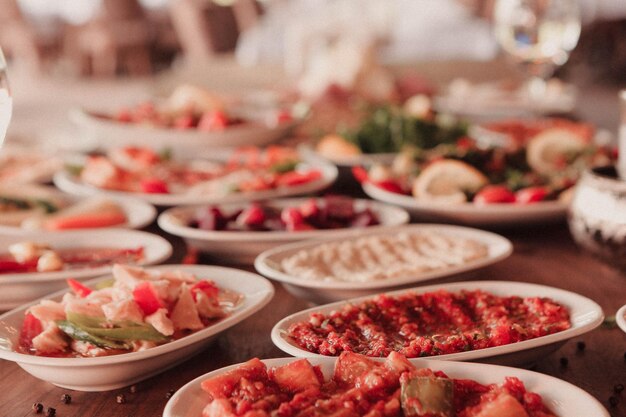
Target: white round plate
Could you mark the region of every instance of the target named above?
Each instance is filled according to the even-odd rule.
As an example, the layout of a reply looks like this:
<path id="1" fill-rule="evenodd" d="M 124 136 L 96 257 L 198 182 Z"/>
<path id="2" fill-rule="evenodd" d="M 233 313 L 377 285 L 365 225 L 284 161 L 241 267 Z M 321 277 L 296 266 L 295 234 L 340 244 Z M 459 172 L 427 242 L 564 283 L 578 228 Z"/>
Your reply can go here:
<path id="1" fill-rule="evenodd" d="M 515 368 L 493 365 L 459 362 L 416 359 L 410 361 L 419 368 L 429 368 L 443 371 L 450 377 L 461 379 L 471 379 L 483 384 L 497 383 L 502 384 L 507 376 L 516 377 L 523 381 L 528 391 L 535 392 L 542 396 L 544 403 L 555 415 L 565 417 L 611 417 L 606 409 L 592 396 L 583 390 L 569 383 L 553 377 L 535 372 Z M 208 403 L 209 395 L 201 389 L 201 383 L 208 378 L 214 377 L 239 366 L 240 364 L 219 369 L 197 378 L 188 383 L 178 390 L 167 403 L 162 417 L 196 417 L 202 415 L 202 411 Z M 332 377 L 336 358 L 310 358 L 309 362 L 315 366 L 319 366 L 326 380 Z M 292 358 L 276 358 L 262 361 L 269 367 L 280 367 L 298 359 Z"/>
<path id="2" fill-rule="evenodd" d="M 461 265 L 430 271 L 402 277 L 365 282 L 354 282 L 307 280 L 283 272 L 280 265 L 283 259 L 293 255 L 299 251 L 311 248 L 325 242 L 338 239 L 328 239 L 294 243 L 280 246 L 264 252 L 256 258 L 254 265 L 258 272 L 271 279 L 281 282 L 290 293 L 318 304 L 342 300 L 375 294 L 382 291 L 412 286 L 419 282 L 445 277 L 477 269 L 495 263 L 508 257 L 512 253 L 513 247 L 509 240 L 497 234 L 480 230 L 457 226 L 434 224 L 412 224 L 381 230 L 364 230 L 350 238 L 374 235 L 392 235 L 399 232 L 422 231 L 436 232 L 444 236 L 472 239 L 487 245 L 488 249 L 488 257 Z"/>
<path id="3" fill-rule="evenodd" d="M 308 144 L 303 144 L 298 147 L 298 150 L 303 157 L 307 160 L 313 162 L 331 163 L 341 168 L 351 168 L 355 166 L 363 166 L 367 167 L 378 163 L 387 165 L 392 163 L 398 153 L 385 153 L 363 154 L 355 156 L 336 158 L 331 158 L 318 153 L 312 145 Z"/>
<path id="4" fill-rule="evenodd" d="M 421 202 L 410 196 L 387 191 L 367 182 L 362 185 L 365 193 L 373 199 L 398 206 L 404 208 L 412 215 L 421 220 L 430 221 L 441 221 L 457 223 L 475 226 L 502 227 L 515 227 L 524 225 L 557 222 L 565 219 L 567 204 L 561 201 L 550 201 L 527 204 L 503 204 L 477 205 L 472 203 L 452 204 L 438 204 L 430 202 Z"/>
<path id="5" fill-rule="evenodd" d="M 152 223 L 156 217 L 157 213 L 156 208 L 150 204 L 141 200 L 132 198 L 122 198 L 114 197 L 113 199 L 123 210 L 128 220 L 126 223 L 114 226 L 118 228 L 140 229 Z M 21 196 L 33 198 L 49 198 L 67 203 L 70 206 L 75 203 L 79 202 L 81 198 L 74 195 L 64 193 L 52 187 L 48 187 L 32 185 L 8 186 L 0 185 L 0 195 L 7 193 L 17 196 Z M 7 225 L 3 225 L 0 219 L 0 234 L 11 234 L 32 233 L 32 230 L 25 229 L 19 226 Z M 48 231 L 42 230 L 36 230 L 42 233 L 48 233 Z"/>
<path id="6" fill-rule="evenodd" d="M 556 350 L 569 339 L 591 331 L 600 325 L 604 318 L 602 308 L 592 300 L 575 293 L 552 287 L 529 283 L 505 281 L 471 281 L 427 286 L 391 292 L 386 294 L 394 296 L 409 292 L 423 293 L 441 290 L 456 292 L 463 290 L 480 290 L 500 296 L 548 297 L 567 307 L 570 312 L 571 328 L 561 332 L 529 340 L 496 347 L 458 353 L 434 356 L 427 359 L 466 361 L 476 361 L 513 366 L 528 365 Z M 291 315 L 278 322 L 271 331 L 272 342 L 280 349 L 289 354 L 298 357 L 325 357 L 320 354 L 310 352 L 302 348 L 291 338 L 287 335 L 287 331 L 292 324 L 308 320 L 311 313 L 316 312 L 327 314 L 334 310 L 339 310 L 347 303 L 355 304 L 373 298 L 369 296 L 311 308 Z"/>
<path id="7" fill-rule="evenodd" d="M 623 305 L 617 312 L 615 318 L 616 316 L 616 322 L 619 328 L 626 333 L 626 305 Z"/>
<path id="8" fill-rule="evenodd" d="M 328 237 L 337 238 L 343 238 L 361 232 L 364 228 L 350 228 L 291 232 L 287 231 L 215 231 L 203 230 L 187 226 L 196 213 L 200 206 L 169 208 L 158 217 L 158 225 L 165 231 L 176 236 L 182 237 L 189 245 L 201 251 L 209 253 L 232 262 L 251 264 L 260 253 L 279 245 L 297 241 Z M 371 230 L 408 223 L 409 217 L 407 212 L 398 208 L 369 200 L 354 200 L 356 210 L 362 210 L 369 208 L 378 215 L 381 225 L 366 227 Z M 279 208 L 297 206 L 309 200 L 309 198 L 271 200 L 267 206 Z M 247 204 L 232 204 L 219 206 L 227 213 L 245 208 Z"/>
<path id="9" fill-rule="evenodd" d="M 102 189 L 83 183 L 80 179 L 66 171 L 57 172 L 54 177 L 54 184 L 63 191 L 78 195 L 93 195 L 97 194 L 116 197 L 134 197 L 158 206 L 168 206 L 202 204 L 224 204 L 249 201 L 267 200 L 282 197 L 304 195 L 320 191 L 328 187 L 336 180 L 338 172 L 336 167 L 328 164 L 311 166 L 305 163 L 299 165 L 304 169 L 314 168 L 319 169 L 322 174 L 320 179 L 299 185 L 270 190 L 250 192 L 238 192 L 220 196 L 210 195 L 170 194 L 157 194 L 119 191 Z"/>
<path id="10" fill-rule="evenodd" d="M 66 248 L 96 248 L 100 247 L 109 248 L 136 248 L 142 246 L 144 250 L 144 258 L 137 265 L 151 265 L 160 263 L 171 257 L 172 247 L 168 241 L 161 237 L 150 233 L 125 229 L 115 229 L 111 228 L 94 230 L 23 234 L 8 236 L 0 236 L 0 253 L 7 253 L 9 244 L 28 241 L 49 245 L 53 248 L 61 249 Z M 0 274 L 0 310 L 7 310 L 66 287 L 66 278 L 81 280 L 98 276 L 110 272 L 112 265 L 98 267 L 63 271 L 7 274 Z"/>
<path id="11" fill-rule="evenodd" d="M 63 167 L 63 160 L 59 155 L 58 150 L 49 148 L 40 143 L 9 142 L 0 149 L 0 184 L 5 185 L 44 183 L 50 182 L 54 173 Z M 17 172 L 14 170 L 15 166 L 11 164 L 12 170 L 8 171 L 7 160 L 21 160 L 23 164 L 28 161 L 26 166 L 22 166 Z"/>
<path id="12" fill-rule="evenodd" d="M 162 372 L 191 357 L 204 348 L 221 332 L 233 326 L 258 311 L 270 301 L 275 291 L 270 282 L 254 273 L 223 267 L 191 265 L 167 265 L 154 268 L 156 270 L 181 270 L 215 282 L 219 287 L 237 292 L 244 296 L 243 302 L 229 316 L 206 328 L 174 341 L 142 351 L 130 353 L 90 358 L 55 358 L 16 353 L 13 348 L 18 343 L 19 331 L 26 310 L 38 301 L 20 307 L 0 316 L 0 358 L 14 362 L 35 377 L 61 387 L 82 391 L 107 391 L 127 386 Z M 45 297 L 54 300 L 60 300 L 67 290 L 63 290 Z M 92 285 L 111 278 L 107 276 L 89 281 L 85 285 Z"/>
<path id="13" fill-rule="evenodd" d="M 172 128 L 161 128 L 129 123 L 121 123 L 114 120 L 96 116 L 91 112 L 81 109 L 73 109 L 69 115 L 71 121 L 81 129 L 82 137 L 96 143 L 101 150 L 108 150 L 121 147 L 132 146 L 146 147 L 158 151 L 169 148 L 175 148 L 178 155 L 196 157 L 203 155 L 210 155 L 215 148 L 234 148 L 244 146 L 261 146 L 269 144 L 285 136 L 300 123 L 302 119 L 296 119 L 292 122 L 282 123 L 275 126 L 270 126 L 260 121 L 253 121 L 228 127 L 222 131 L 206 132 L 195 129 L 179 130 Z"/>

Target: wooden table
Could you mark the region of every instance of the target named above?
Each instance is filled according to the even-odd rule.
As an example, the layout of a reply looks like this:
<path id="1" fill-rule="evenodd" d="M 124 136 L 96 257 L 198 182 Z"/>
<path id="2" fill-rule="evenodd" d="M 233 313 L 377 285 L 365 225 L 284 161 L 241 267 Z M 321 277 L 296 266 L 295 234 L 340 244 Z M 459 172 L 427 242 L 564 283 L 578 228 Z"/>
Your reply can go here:
<path id="1" fill-rule="evenodd" d="M 30 407 L 35 401 L 54 408 L 58 417 L 97 417 L 160 416 L 165 405 L 168 391 L 177 389 L 189 381 L 209 371 L 255 357 L 266 358 L 285 356 L 270 341 L 270 330 L 280 318 L 309 306 L 306 302 L 295 298 L 284 290 L 280 285 L 276 285 L 276 294 L 271 306 L 222 334 L 212 346 L 178 366 L 137 385 L 136 394 L 124 389 L 100 393 L 72 392 L 35 379 L 13 363 L 0 360 L 0 417 L 18 417 L 34 415 Z M 598 302 L 607 316 L 613 316 L 618 308 L 626 302 L 626 276 L 608 267 L 576 247 L 570 237 L 565 223 L 553 226 L 501 232 L 514 242 L 515 253 L 506 260 L 481 270 L 447 278 L 448 282 L 466 280 L 515 280 L 549 285 L 577 292 Z M 570 341 L 557 351 L 539 361 L 534 367 L 536 371 L 555 376 L 578 386 L 587 391 L 603 403 L 614 417 L 626 417 L 626 393 L 617 396 L 621 403 L 616 407 L 610 407 L 609 398 L 613 395 L 613 386 L 619 383 L 626 384 L 626 335 L 617 328 L 601 327 L 588 334 Z M 615 90 L 587 89 L 578 114 L 604 128 L 615 129 L 617 116 Z M 171 239 L 177 248 L 172 262 L 180 260 L 183 249 L 180 240 Z M 70 405 L 63 404 L 61 397 L 66 392 L 73 398 Z M 116 396 L 122 392 L 126 398 L 126 404 L 116 404 Z M 583 352 L 577 349 L 577 342 L 584 342 L 586 347 Z M 568 359 L 567 366 L 560 365 L 563 357 Z M 453 74 L 459 74 L 458 67 Z"/>

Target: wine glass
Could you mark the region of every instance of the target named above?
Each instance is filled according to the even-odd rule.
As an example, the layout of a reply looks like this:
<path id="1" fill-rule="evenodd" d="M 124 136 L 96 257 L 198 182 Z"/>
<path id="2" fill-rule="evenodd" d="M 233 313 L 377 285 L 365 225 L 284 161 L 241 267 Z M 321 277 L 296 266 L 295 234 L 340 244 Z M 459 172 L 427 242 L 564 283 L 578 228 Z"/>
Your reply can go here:
<path id="1" fill-rule="evenodd" d="M 12 99 L 9 87 L 7 75 L 6 61 L 0 47 L 0 147 L 2 146 L 12 114 Z"/>
<path id="2" fill-rule="evenodd" d="M 494 9 L 495 36 L 503 50 L 513 58 L 526 75 L 528 92 L 531 100 L 539 101 L 546 90 L 546 81 L 553 73 L 557 66 L 563 65 L 578 42 L 581 28 L 581 20 L 580 11 L 577 0 L 497 0 Z"/>

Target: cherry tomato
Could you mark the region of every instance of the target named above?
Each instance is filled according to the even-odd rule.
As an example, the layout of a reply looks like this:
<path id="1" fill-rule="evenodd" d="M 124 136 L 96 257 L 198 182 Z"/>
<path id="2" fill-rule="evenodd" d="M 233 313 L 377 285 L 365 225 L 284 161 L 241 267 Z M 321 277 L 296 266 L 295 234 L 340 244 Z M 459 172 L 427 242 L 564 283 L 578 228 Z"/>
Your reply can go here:
<path id="1" fill-rule="evenodd" d="M 530 187 L 519 190 L 515 194 L 515 202 L 522 204 L 528 204 L 538 202 L 545 200 L 549 193 L 547 189 L 543 187 Z"/>
<path id="2" fill-rule="evenodd" d="M 499 185 L 490 185 L 485 187 L 478 192 L 474 198 L 474 203 L 481 205 L 491 204 L 506 203 L 512 203 L 516 201 L 516 197 L 514 193 L 509 189 L 505 186 Z"/>

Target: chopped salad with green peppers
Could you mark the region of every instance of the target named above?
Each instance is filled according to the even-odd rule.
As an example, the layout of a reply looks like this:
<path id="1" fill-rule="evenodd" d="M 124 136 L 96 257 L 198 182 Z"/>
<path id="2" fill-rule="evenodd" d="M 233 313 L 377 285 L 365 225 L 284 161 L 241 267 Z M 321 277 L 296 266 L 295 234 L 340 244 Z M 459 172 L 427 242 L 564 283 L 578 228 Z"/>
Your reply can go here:
<path id="1" fill-rule="evenodd" d="M 113 279 L 103 281 L 93 289 L 75 280 L 67 280 L 71 291 L 64 295 L 61 301 L 43 300 L 38 304 L 29 308 L 26 312 L 19 339 L 19 350 L 26 353 L 42 356 L 81 357 L 92 357 L 139 351 L 163 344 L 207 327 L 228 314 L 228 310 L 235 302 L 222 303 L 225 294 L 232 300 L 233 294 L 217 287 L 214 282 L 200 279 L 183 271 L 150 271 L 140 268 L 117 264 L 113 268 Z"/>

